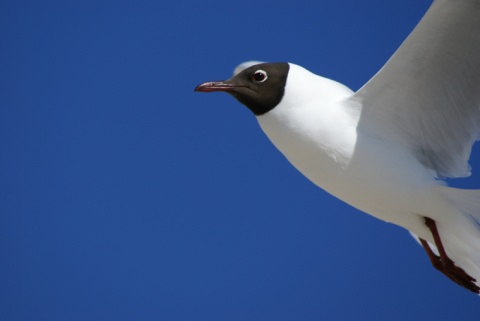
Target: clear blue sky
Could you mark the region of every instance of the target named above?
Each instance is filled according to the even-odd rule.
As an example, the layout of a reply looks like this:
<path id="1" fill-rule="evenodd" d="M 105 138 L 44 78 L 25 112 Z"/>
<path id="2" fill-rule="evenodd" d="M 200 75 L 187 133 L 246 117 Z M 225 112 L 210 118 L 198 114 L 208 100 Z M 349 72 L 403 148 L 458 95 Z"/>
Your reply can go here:
<path id="1" fill-rule="evenodd" d="M 0 2 L 0 226 L 0 320 L 162 320 L 257 321 L 277 320 L 473 320 L 479 316 L 480 298 L 459 287 L 435 270 L 422 250 L 404 230 L 365 215 L 326 194 L 301 176 L 267 140 L 249 111 L 226 94 L 194 94 L 193 89 L 199 82 L 229 78 L 235 65 L 245 60 L 290 61 L 357 89 L 381 67 L 421 18 L 431 1 L 422 0 L 390 1 L 266 1 L 6 1 Z M 456 185 L 480 188 L 480 154 L 477 149 L 471 160 L 475 176 Z"/>

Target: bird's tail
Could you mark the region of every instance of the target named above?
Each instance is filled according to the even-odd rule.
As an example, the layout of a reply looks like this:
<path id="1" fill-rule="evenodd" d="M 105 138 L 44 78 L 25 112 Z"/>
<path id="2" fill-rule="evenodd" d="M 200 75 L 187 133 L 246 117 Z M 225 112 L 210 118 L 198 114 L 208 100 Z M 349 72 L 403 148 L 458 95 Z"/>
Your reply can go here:
<path id="1" fill-rule="evenodd" d="M 438 186 L 441 193 L 463 213 L 476 225 L 480 232 L 480 190 L 472 190 L 460 189 L 443 186 Z"/>
<path id="2" fill-rule="evenodd" d="M 448 255 L 456 264 L 467 272 L 471 276 L 476 279 L 476 284 L 480 287 L 480 190 L 468 190 L 453 188 L 445 186 L 437 186 L 438 190 L 453 206 L 458 211 L 456 216 L 453 212 L 449 221 L 443 220 L 443 224 L 437 226 L 439 229 L 439 233 Z M 435 245 L 429 242 L 430 247 L 438 257 L 439 254 Z M 420 243 L 418 236 L 411 233 L 414 238 Z"/>
<path id="3" fill-rule="evenodd" d="M 449 256 L 455 263 L 466 271 L 471 276 L 476 279 L 476 284 L 480 286 L 480 190 L 469 190 L 453 188 L 445 186 L 437 186 L 440 193 L 459 211 L 458 215 L 451 215 L 452 220 L 446 224 L 439 232 L 446 249 Z"/>

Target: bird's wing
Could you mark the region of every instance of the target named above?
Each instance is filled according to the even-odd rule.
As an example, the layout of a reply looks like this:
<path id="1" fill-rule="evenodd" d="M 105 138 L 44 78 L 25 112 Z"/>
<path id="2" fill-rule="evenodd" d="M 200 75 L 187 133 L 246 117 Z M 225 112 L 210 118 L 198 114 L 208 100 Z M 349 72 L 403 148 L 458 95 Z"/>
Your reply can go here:
<path id="1" fill-rule="evenodd" d="M 414 30 L 381 70 L 353 96 L 353 100 L 361 103 L 362 109 L 358 126 L 358 130 L 395 143 L 403 144 L 417 156 L 424 165 L 436 171 L 439 177 L 464 177 L 470 174 L 468 161 L 474 141 L 479 137 L 480 123 L 480 0 L 436 0 Z"/>

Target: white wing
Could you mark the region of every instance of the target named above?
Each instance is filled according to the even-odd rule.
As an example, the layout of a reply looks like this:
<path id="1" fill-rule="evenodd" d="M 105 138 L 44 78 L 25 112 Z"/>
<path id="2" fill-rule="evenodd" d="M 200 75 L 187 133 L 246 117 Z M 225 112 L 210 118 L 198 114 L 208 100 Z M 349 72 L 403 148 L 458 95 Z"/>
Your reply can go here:
<path id="1" fill-rule="evenodd" d="M 464 177 L 470 174 L 468 161 L 473 143 L 477 139 L 480 128 L 480 0 L 436 0 L 418 25 L 388 62 L 375 76 L 354 95 L 353 100 L 361 102 L 362 108 L 358 130 L 397 143 L 403 144 L 415 154 L 425 166 L 436 171 L 439 177 Z"/>

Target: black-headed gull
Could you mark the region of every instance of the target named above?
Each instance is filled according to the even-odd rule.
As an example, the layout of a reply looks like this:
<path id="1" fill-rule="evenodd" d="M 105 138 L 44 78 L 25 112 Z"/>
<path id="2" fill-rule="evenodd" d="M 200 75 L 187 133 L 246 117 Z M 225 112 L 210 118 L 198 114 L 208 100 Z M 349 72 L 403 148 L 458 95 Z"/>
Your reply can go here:
<path id="1" fill-rule="evenodd" d="M 272 142 L 296 168 L 315 184 L 347 203 L 382 220 L 394 223 L 412 232 L 425 249 L 433 265 L 456 283 L 476 293 L 480 290 L 480 238 L 480 190 L 462 190 L 448 187 L 443 179 L 469 176 L 470 172 L 468 161 L 473 143 L 479 137 L 480 125 L 480 0 L 436 0 L 419 24 L 382 69 L 356 93 L 334 81 L 316 75 L 297 65 L 290 63 L 245 63 L 236 68 L 236 75 L 226 81 L 202 83 L 195 91 L 224 91 L 232 95 L 254 113 L 262 129 Z"/>

